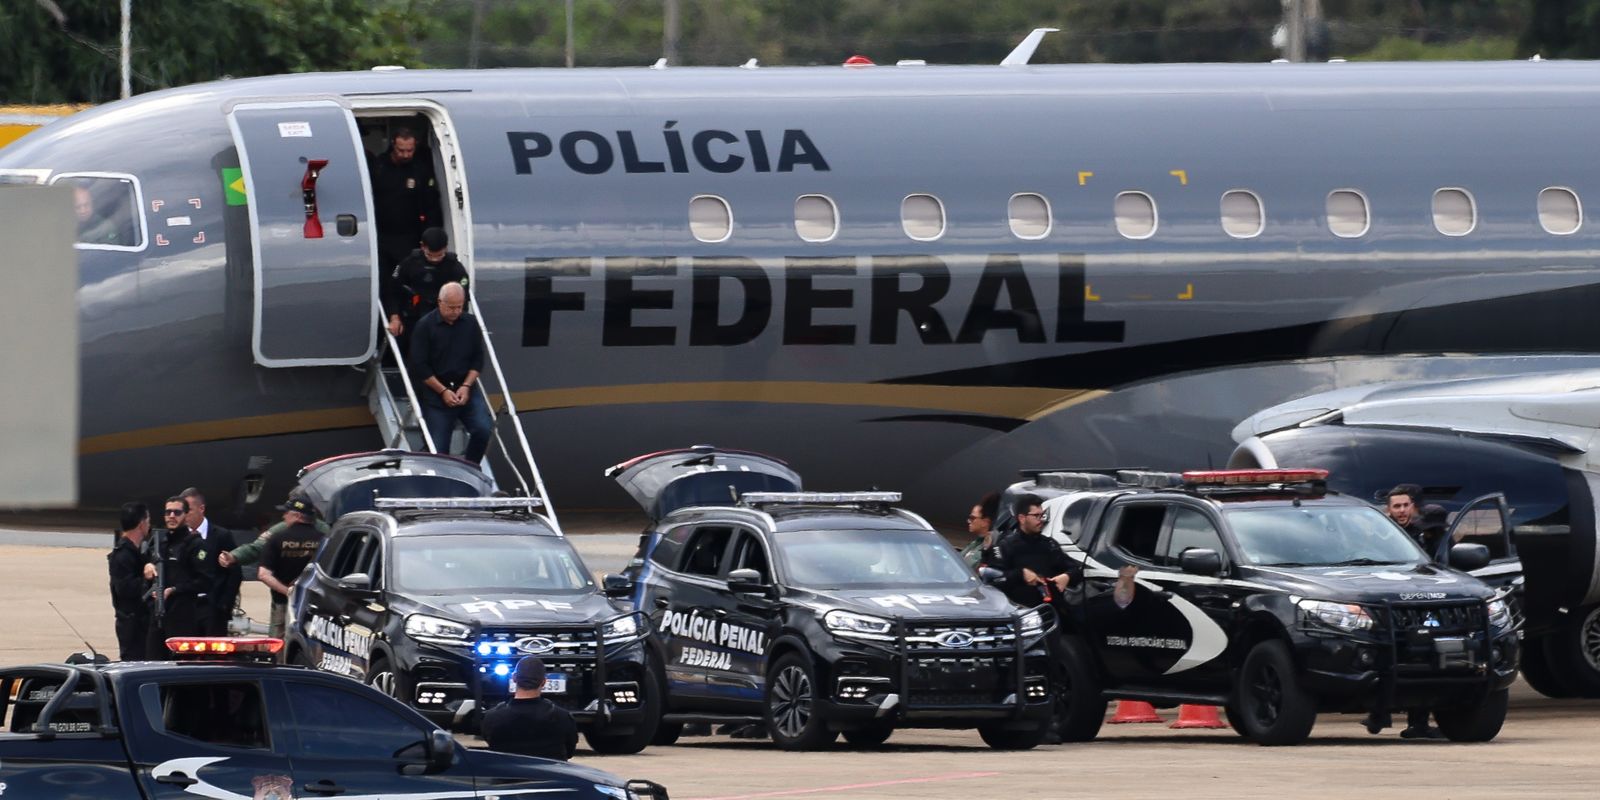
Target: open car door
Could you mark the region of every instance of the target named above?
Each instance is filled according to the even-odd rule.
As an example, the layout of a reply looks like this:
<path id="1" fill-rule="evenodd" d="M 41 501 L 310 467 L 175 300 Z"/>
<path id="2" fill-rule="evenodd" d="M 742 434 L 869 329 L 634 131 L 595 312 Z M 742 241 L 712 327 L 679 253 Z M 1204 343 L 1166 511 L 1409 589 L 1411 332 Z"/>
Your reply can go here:
<path id="1" fill-rule="evenodd" d="M 1480 544 L 1489 548 L 1490 565 L 1470 573 L 1492 584 L 1499 584 L 1521 572 L 1511 534 L 1511 517 L 1509 505 L 1504 494 L 1497 492 L 1474 499 L 1461 508 L 1451 525 L 1448 534 L 1452 544 Z"/>
<path id="2" fill-rule="evenodd" d="M 736 504 L 740 495 L 749 492 L 788 492 L 801 490 L 801 477 L 782 461 L 772 457 L 747 451 L 727 450 L 702 445 L 689 448 L 658 452 L 640 456 L 607 469 L 605 475 L 616 480 L 654 521 L 681 507 Z"/>

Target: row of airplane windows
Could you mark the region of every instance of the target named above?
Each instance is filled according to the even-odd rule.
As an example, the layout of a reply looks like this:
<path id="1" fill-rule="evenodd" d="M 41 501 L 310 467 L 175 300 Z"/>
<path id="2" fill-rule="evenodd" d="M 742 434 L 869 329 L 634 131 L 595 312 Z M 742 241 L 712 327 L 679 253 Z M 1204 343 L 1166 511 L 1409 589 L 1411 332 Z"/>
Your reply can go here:
<path id="1" fill-rule="evenodd" d="M 1367 197 L 1356 189 L 1337 189 L 1326 195 L 1325 220 L 1330 233 L 1341 238 L 1361 238 L 1371 230 L 1371 212 Z M 1262 198 L 1253 191 L 1238 189 L 1225 192 L 1220 197 L 1220 221 L 1223 232 L 1234 238 L 1247 239 L 1261 235 L 1267 223 Z M 1453 187 L 1435 190 L 1431 203 L 1434 228 L 1445 236 L 1468 236 L 1477 226 L 1477 207 L 1471 192 Z M 818 243 L 832 241 L 839 233 L 839 211 L 834 201 L 823 194 L 806 194 L 795 200 L 794 229 L 801 240 Z M 946 217 L 942 200 L 930 194 L 911 194 L 901 201 L 901 225 L 907 238 L 925 242 L 939 240 L 946 233 Z M 1117 231 L 1125 238 L 1139 240 L 1155 235 L 1159 220 L 1155 198 L 1142 191 L 1125 191 L 1114 197 L 1113 214 Z M 1581 201 L 1574 190 L 1564 187 L 1544 188 L 1537 197 L 1538 218 L 1543 230 L 1554 235 L 1574 234 L 1580 229 L 1583 221 Z M 1049 200 L 1038 193 L 1017 193 L 1008 200 L 1008 219 L 1011 232 L 1021 240 L 1038 240 L 1048 236 L 1054 224 Z M 733 214 L 727 200 L 715 195 L 696 195 L 689 203 L 690 232 L 701 242 L 716 243 L 730 239 L 733 229 Z"/>

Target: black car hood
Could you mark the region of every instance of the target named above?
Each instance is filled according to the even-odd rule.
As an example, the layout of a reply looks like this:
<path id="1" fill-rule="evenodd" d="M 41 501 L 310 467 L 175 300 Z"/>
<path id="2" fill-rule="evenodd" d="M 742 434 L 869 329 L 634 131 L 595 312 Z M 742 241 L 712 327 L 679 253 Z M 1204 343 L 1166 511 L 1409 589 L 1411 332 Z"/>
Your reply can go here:
<path id="1" fill-rule="evenodd" d="M 929 588 L 802 589 L 793 597 L 796 601 L 822 608 L 837 608 L 880 617 L 897 617 L 909 620 L 927 619 L 972 618 L 996 619 L 1021 612 L 997 589 L 974 582 L 965 586 L 953 586 Z"/>
<path id="2" fill-rule="evenodd" d="M 1309 598 L 1368 603 L 1400 601 L 1467 599 L 1487 599 L 1495 594 L 1495 590 L 1472 576 L 1430 564 L 1407 564 L 1401 565 L 1314 567 L 1252 567 L 1259 578 L 1267 578 L 1278 587 Z"/>
<path id="3" fill-rule="evenodd" d="M 560 594 L 506 591 L 490 591 L 472 594 L 415 596 L 412 600 L 425 608 L 419 610 L 449 619 L 474 622 L 490 627 L 509 625 L 546 625 L 591 624 L 625 614 L 601 594 Z"/>
<path id="4" fill-rule="evenodd" d="M 464 772 L 479 777 L 481 787 L 487 779 L 494 788 L 509 797 L 518 795 L 518 789 L 549 792 L 566 781 L 568 785 L 597 784 L 623 786 L 624 780 L 615 775 L 595 768 L 571 763 L 481 749 L 467 749 L 459 767 Z M 588 796 L 580 791 L 577 796 Z"/>

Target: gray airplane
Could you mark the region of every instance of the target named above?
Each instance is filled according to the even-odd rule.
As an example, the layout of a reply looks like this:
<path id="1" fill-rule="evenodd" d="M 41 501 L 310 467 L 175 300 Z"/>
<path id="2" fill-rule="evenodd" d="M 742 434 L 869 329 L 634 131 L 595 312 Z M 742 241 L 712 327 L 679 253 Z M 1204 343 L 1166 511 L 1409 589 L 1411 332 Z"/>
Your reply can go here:
<path id="1" fill-rule="evenodd" d="M 406 441 L 403 392 L 368 369 L 388 339 L 379 333 L 377 252 L 367 160 L 399 125 L 418 127 L 439 181 L 444 225 L 473 278 L 473 298 L 499 368 L 485 378 L 502 414 L 503 470 L 518 472 L 520 423 L 562 507 L 614 507 L 623 501 L 600 471 L 638 451 L 707 441 L 782 454 L 821 488 L 898 487 L 913 504 L 954 514 L 1025 467 L 1134 465 L 1162 468 L 1278 463 L 1272 449 L 1311 459 L 1331 448 L 1293 448 L 1286 439 L 1309 423 L 1337 432 L 1339 392 L 1378 384 L 1434 387 L 1434 398 L 1485 390 L 1473 381 L 1536 375 L 1560 382 L 1600 367 L 1598 229 L 1582 212 L 1600 193 L 1591 132 L 1600 126 L 1600 65 L 1587 63 L 1037 66 L 1011 65 L 454 71 L 380 70 L 225 81 L 141 95 L 49 126 L 0 151 L 0 179 L 81 186 L 82 502 L 98 507 L 199 482 L 237 516 L 254 516 L 278 499 L 299 466 L 328 455 Z M 1561 562 L 1574 609 L 1600 609 L 1592 474 L 1512 435 L 1494 441 L 1551 469 L 1533 497 L 1511 497 L 1519 521 L 1572 527 Z M 1361 451 L 1378 464 L 1386 447 L 1442 453 L 1416 482 L 1458 488 L 1476 483 L 1450 471 L 1486 462 L 1473 423 L 1415 428 L 1394 422 L 1370 430 L 1403 438 Z M 1600 613 L 1594 613 L 1586 652 L 1600 682 Z"/>

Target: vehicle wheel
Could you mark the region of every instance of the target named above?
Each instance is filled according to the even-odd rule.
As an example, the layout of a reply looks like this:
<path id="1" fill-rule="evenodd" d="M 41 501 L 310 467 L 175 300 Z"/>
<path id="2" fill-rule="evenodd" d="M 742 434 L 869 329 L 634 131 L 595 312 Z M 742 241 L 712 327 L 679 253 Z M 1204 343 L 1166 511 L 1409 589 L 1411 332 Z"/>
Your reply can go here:
<path id="1" fill-rule="evenodd" d="M 1473 704 L 1451 707 L 1434 708 L 1434 714 L 1440 731 L 1450 740 L 1458 742 L 1486 742 L 1495 738 L 1501 729 L 1507 713 L 1509 689 L 1498 689 L 1490 692 Z"/>
<path id="2" fill-rule="evenodd" d="M 1056 694 L 1056 722 L 1062 742 L 1091 742 L 1097 735 L 1104 721 L 1108 703 L 1102 695 L 1100 683 L 1086 645 L 1079 637 L 1064 635 L 1058 641 L 1059 646 Z"/>
<path id="3" fill-rule="evenodd" d="M 683 733 L 684 723 L 678 723 L 660 722 L 651 741 L 651 745 L 662 746 L 669 746 L 675 744 Z"/>
<path id="4" fill-rule="evenodd" d="M 1001 723 L 979 726 L 979 734 L 983 741 L 993 749 L 1002 750 L 1027 750 L 1035 748 L 1042 742 L 1048 731 L 1048 724 L 1030 729 L 1007 729 Z"/>
<path id="5" fill-rule="evenodd" d="M 1519 666 L 1522 678 L 1532 689 L 1549 698 L 1569 698 L 1576 694 L 1565 680 L 1552 669 L 1546 650 L 1548 639 L 1543 637 L 1525 639 L 1522 643 L 1521 657 Z"/>
<path id="6" fill-rule="evenodd" d="M 399 672 L 393 669 L 387 659 L 382 657 L 376 657 L 370 663 L 366 677 L 367 684 L 396 699 L 405 702 L 401 690 L 402 677 Z"/>
<path id="7" fill-rule="evenodd" d="M 1298 744 L 1308 738 L 1316 719 L 1315 701 L 1300 685 L 1287 644 L 1274 640 L 1257 643 L 1246 657 L 1239 675 L 1236 691 L 1240 727 L 1249 738 L 1262 745 L 1275 746 Z"/>
<path id="8" fill-rule="evenodd" d="M 1574 695 L 1585 697 L 1600 697 L 1600 604 L 1576 610 L 1552 632 L 1545 637 L 1548 666 L 1562 684 L 1570 688 Z"/>
<path id="9" fill-rule="evenodd" d="M 809 661 L 798 653 L 789 653 L 779 659 L 768 675 L 766 695 L 766 724 L 773 740 L 780 748 L 787 750 L 807 750 L 818 749 L 834 741 L 837 734 L 829 729 L 817 711 L 817 697 L 815 676 Z"/>
<path id="10" fill-rule="evenodd" d="M 893 725 L 876 723 L 864 727 L 843 731 L 843 737 L 851 745 L 861 748 L 872 748 L 880 746 L 888 740 L 894 731 Z"/>
<path id="11" fill-rule="evenodd" d="M 644 693 L 641 718 L 630 733 L 608 734 L 602 729 L 585 731 L 585 740 L 596 753 L 611 755 L 631 754 L 638 753 L 654 741 L 660 728 L 665 699 L 663 687 L 664 682 L 653 665 L 653 658 L 647 656 L 644 671 L 649 680 L 649 690 Z"/>
<path id="12" fill-rule="evenodd" d="M 1234 732 L 1241 736 L 1249 736 L 1244 728 L 1241 714 L 1236 710 L 1234 703 L 1229 703 L 1224 706 L 1224 714 L 1227 722 Z"/>

